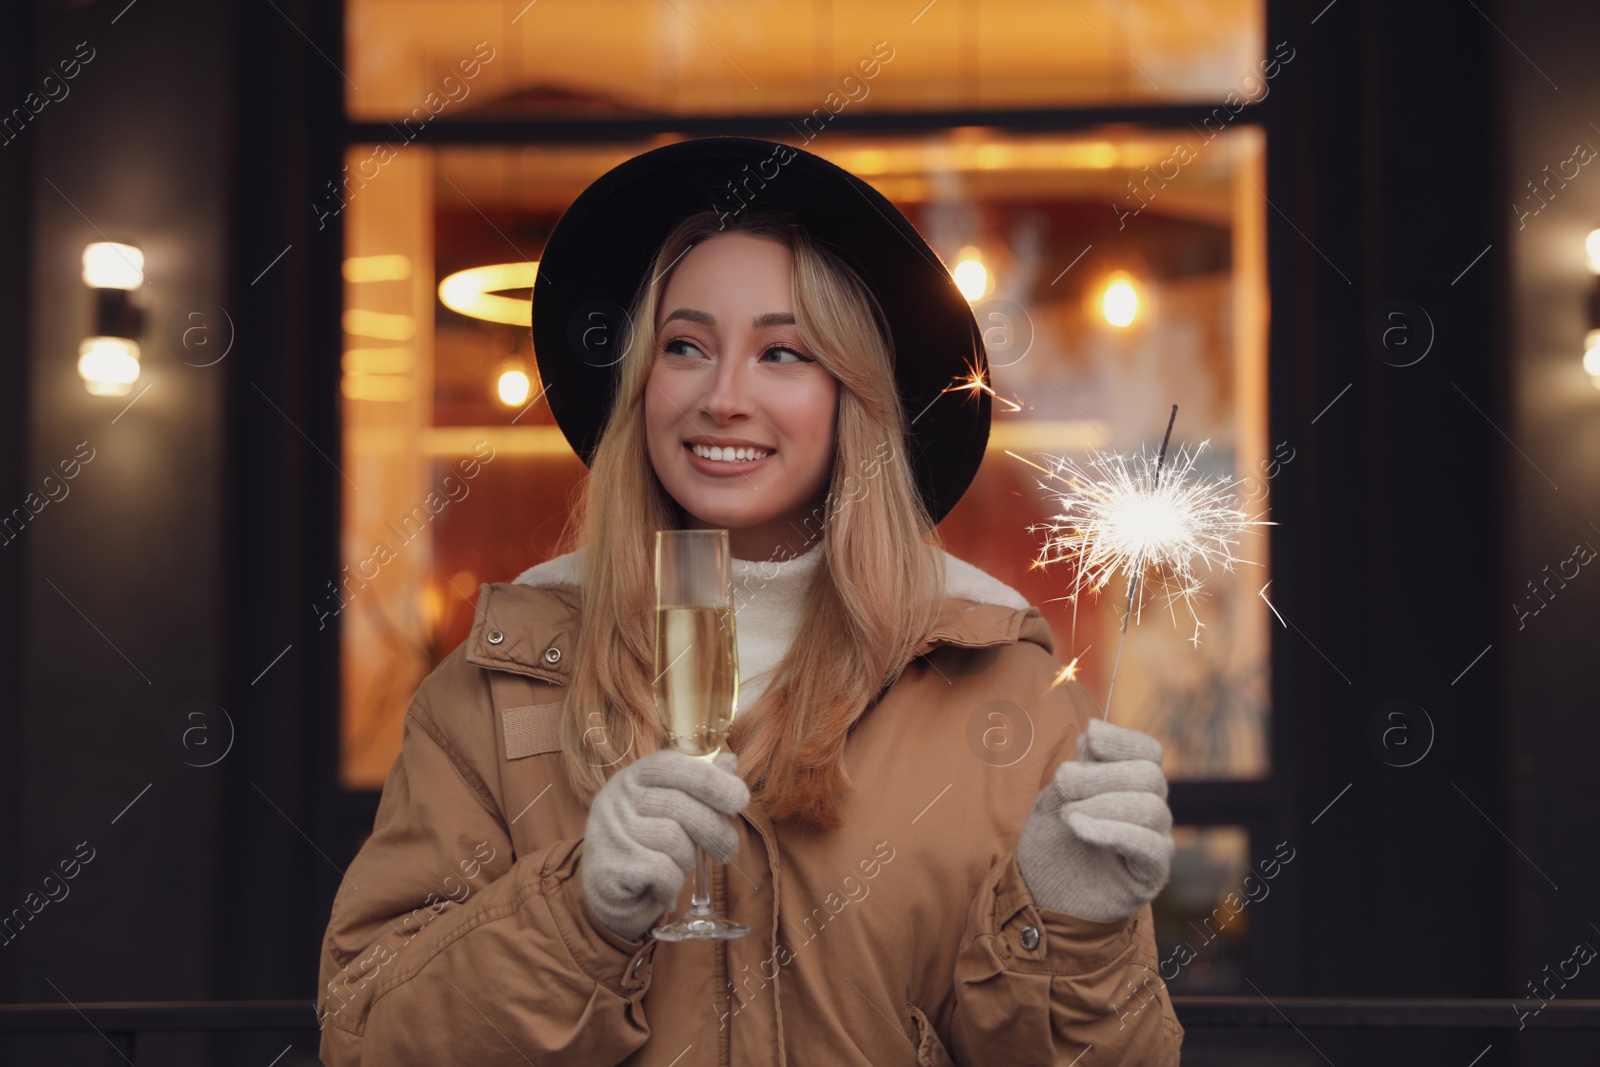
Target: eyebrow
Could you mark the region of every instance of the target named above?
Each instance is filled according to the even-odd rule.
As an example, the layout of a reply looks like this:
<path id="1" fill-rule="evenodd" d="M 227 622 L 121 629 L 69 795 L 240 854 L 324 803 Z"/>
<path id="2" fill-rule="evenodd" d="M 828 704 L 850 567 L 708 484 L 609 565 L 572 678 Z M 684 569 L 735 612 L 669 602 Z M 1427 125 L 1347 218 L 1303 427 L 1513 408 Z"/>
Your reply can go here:
<path id="1" fill-rule="evenodd" d="M 689 308 L 680 308 L 675 310 L 663 320 L 662 326 L 675 319 L 681 319 L 709 326 L 716 326 L 714 317 L 705 311 Z M 770 312 L 755 317 L 752 321 L 752 326 L 757 329 L 783 325 L 795 325 L 795 317 L 789 312 Z"/>

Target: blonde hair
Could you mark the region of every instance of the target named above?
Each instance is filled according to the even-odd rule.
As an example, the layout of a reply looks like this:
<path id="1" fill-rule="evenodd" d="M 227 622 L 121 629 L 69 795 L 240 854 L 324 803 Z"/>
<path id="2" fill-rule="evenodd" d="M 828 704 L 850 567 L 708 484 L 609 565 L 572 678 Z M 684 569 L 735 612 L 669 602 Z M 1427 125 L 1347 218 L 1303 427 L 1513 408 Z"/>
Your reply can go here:
<path id="1" fill-rule="evenodd" d="M 793 818 L 822 829 L 839 826 L 839 801 L 852 788 L 842 762 L 849 728 L 902 671 L 935 623 L 945 578 L 939 541 L 919 493 L 905 448 L 907 423 L 894 378 L 892 340 L 880 307 L 859 275 L 837 256 L 813 242 L 792 214 L 749 207 L 730 223 L 711 210 L 686 218 L 667 235 L 634 300 L 615 400 L 567 529 L 564 547 L 585 549 L 581 621 L 560 730 L 569 782 L 586 804 L 616 769 L 667 744 L 651 689 L 654 631 L 653 531 L 682 526 L 682 511 L 657 480 L 646 449 L 643 396 L 655 357 L 657 304 L 676 264 L 694 243 L 734 231 L 777 240 L 793 253 L 793 300 L 797 331 L 810 352 L 839 382 L 835 454 L 826 495 L 800 539 L 825 531 L 823 559 L 803 606 L 796 636 L 761 699 L 735 719 L 728 745 L 739 753 L 739 772 L 773 818 Z"/>

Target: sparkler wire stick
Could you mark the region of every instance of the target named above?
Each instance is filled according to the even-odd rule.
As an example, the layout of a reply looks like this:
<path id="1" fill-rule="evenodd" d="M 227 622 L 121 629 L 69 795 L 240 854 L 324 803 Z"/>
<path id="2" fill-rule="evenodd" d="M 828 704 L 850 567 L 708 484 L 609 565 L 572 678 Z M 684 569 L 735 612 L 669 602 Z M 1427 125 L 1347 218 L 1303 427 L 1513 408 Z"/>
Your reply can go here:
<path id="1" fill-rule="evenodd" d="M 1110 682 L 1103 717 L 1107 722 L 1118 671 L 1139 582 L 1141 577 L 1144 554 L 1142 550 L 1135 563 L 1134 572 L 1129 588 L 1128 601 Z M 1168 445 L 1179 405 L 1173 404 L 1169 421 L 1158 456 L 1155 468 L 1152 491 L 1159 488 L 1161 468 Z"/>

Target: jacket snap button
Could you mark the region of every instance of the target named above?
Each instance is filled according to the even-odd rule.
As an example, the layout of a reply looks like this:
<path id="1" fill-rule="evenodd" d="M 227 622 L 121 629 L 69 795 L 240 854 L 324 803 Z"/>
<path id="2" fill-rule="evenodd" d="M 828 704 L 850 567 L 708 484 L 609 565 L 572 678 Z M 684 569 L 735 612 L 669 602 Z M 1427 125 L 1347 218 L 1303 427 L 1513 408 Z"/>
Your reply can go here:
<path id="1" fill-rule="evenodd" d="M 557 648 L 552 646 L 545 651 L 544 658 L 546 662 L 553 665 L 559 662 L 562 656 L 561 651 Z"/>
<path id="2" fill-rule="evenodd" d="M 1038 946 L 1040 939 L 1039 929 L 1032 925 L 1026 925 L 1021 929 L 1019 939 L 1022 948 L 1026 951 L 1032 951 Z"/>
<path id="3" fill-rule="evenodd" d="M 487 632 L 487 639 L 490 644 L 499 645 L 504 639 L 504 635 L 502 631 L 498 629 L 493 629 Z"/>
<path id="4" fill-rule="evenodd" d="M 641 955 L 635 961 L 630 972 L 630 980 L 638 981 L 641 970 L 645 962 L 645 957 Z"/>

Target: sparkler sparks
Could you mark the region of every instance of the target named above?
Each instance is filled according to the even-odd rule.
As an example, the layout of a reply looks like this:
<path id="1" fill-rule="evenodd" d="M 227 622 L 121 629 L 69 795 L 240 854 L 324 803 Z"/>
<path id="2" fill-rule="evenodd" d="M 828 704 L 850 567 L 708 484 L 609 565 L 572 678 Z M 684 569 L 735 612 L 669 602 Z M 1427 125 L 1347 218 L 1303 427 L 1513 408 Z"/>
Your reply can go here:
<path id="1" fill-rule="evenodd" d="M 1045 691 L 1049 692 L 1065 681 L 1075 681 L 1077 677 L 1078 665 L 1081 659 L 1093 646 L 1085 648 L 1083 652 L 1076 656 L 1060 670 Z"/>
<path id="2" fill-rule="evenodd" d="M 1175 625 L 1180 601 L 1195 625 L 1191 643 L 1197 644 L 1203 626 L 1194 603 L 1204 596 L 1202 576 L 1219 568 L 1231 572 L 1243 559 L 1233 552 L 1243 531 L 1272 523 L 1250 518 L 1235 506 L 1235 479 L 1225 476 L 1207 478 L 1194 470 L 1207 441 L 1191 449 L 1182 446 L 1168 463 L 1165 440 L 1159 454 L 1144 451 L 1131 455 L 1093 451 L 1082 465 L 1068 458 L 1051 458 L 1049 468 L 1030 463 L 1065 489 L 1039 482 L 1055 499 L 1060 511 L 1047 523 L 1031 529 L 1048 533 L 1034 567 L 1066 562 L 1075 568 L 1066 598 L 1076 604 L 1084 593 L 1097 594 L 1119 576 L 1127 581 L 1128 605 L 1123 624 L 1125 637 L 1128 618 L 1141 619 L 1144 600 L 1142 586 L 1151 585 L 1164 596 Z"/>
<path id="3" fill-rule="evenodd" d="M 1192 473 L 1206 441 L 1192 451 L 1181 446 L 1158 485 L 1153 473 L 1155 456 L 1142 452 L 1131 456 L 1094 452 L 1082 466 L 1068 458 L 1053 459 L 1050 475 L 1068 487 L 1054 493 L 1061 512 L 1041 527 L 1049 533 L 1035 567 L 1068 561 L 1076 564 L 1069 599 L 1101 591 L 1120 574 L 1131 584 L 1142 577 L 1164 594 L 1169 607 L 1181 601 L 1198 627 L 1203 628 L 1192 605 L 1204 595 L 1200 569 L 1232 571 L 1242 559 L 1233 552 L 1246 528 L 1272 524 L 1252 519 L 1234 507 L 1234 479 L 1224 476 L 1209 480 Z M 1134 599 L 1135 620 L 1140 620 L 1144 597 Z"/>
<path id="4" fill-rule="evenodd" d="M 998 394 L 983 380 L 980 374 L 975 371 L 970 371 L 965 379 L 959 379 L 941 392 L 950 392 L 967 391 L 973 393 L 980 391 L 987 393 L 995 400 L 1002 404 L 1007 405 L 1011 412 L 1022 411 L 1021 405 Z"/>

